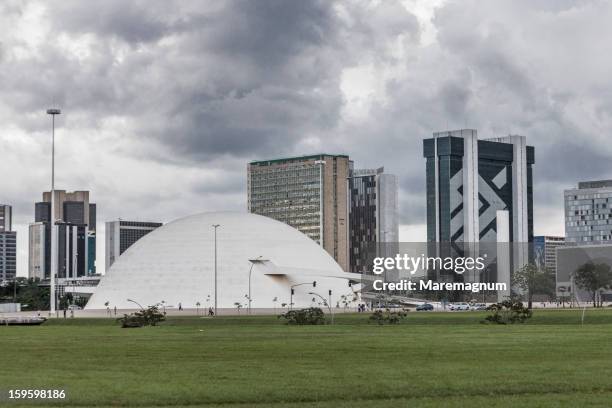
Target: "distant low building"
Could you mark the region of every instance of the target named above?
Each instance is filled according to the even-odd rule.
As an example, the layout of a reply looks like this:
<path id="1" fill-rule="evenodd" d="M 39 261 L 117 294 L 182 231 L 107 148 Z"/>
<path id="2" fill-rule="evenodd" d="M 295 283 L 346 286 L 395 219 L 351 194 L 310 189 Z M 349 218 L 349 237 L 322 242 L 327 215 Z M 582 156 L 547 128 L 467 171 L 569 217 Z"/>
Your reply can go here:
<path id="1" fill-rule="evenodd" d="M 592 302 L 591 295 L 586 291 L 577 286 L 574 277 L 577 272 L 581 267 L 590 262 L 597 264 L 604 264 L 612 268 L 612 244 L 578 245 L 568 243 L 565 247 L 557 248 L 557 263 L 556 286 L 557 296 L 581 302 Z M 612 290 L 607 289 L 602 291 L 598 294 L 604 302 L 612 301 Z"/>
<path id="2" fill-rule="evenodd" d="M 157 222 L 146 222 L 134 221 L 118 220 L 114 221 L 106 222 L 105 227 L 105 265 L 107 271 L 118 258 L 122 254 L 131 246 L 141 238 L 164 224 Z"/>

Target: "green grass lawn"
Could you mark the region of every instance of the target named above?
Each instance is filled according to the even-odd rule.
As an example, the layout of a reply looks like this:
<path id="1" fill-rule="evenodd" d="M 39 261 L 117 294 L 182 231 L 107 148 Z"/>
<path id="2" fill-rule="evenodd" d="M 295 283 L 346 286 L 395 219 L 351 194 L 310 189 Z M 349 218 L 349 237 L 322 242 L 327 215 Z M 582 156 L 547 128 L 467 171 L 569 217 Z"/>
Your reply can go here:
<path id="1" fill-rule="evenodd" d="M 608 407 L 612 405 L 612 310 L 587 311 L 584 325 L 580 325 L 580 310 L 564 311 L 536 311 L 530 323 L 508 326 L 479 324 L 484 312 L 428 313 L 411 312 L 406 320 L 399 326 L 378 326 L 367 322 L 368 314 L 338 315 L 334 326 L 287 326 L 274 317 L 171 318 L 159 327 L 122 329 L 111 319 L 82 319 L 50 321 L 39 327 L 0 327 L 0 388 L 5 396 L 8 388 L 40 389 L 61 388 L 66 390 L 68 399 L 55 405 L 84 406 L 177 406 L 204 405 L 228 407 L 513 407 Z M 17 402 L 3 400 L 0 406 L 19 406 Z"/>

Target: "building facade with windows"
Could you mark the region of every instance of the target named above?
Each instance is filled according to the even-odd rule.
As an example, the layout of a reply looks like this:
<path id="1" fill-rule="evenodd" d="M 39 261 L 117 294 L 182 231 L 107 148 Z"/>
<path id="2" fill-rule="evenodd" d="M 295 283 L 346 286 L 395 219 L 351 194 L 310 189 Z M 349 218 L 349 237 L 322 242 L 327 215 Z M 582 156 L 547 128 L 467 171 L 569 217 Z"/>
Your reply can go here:
<path id="1" fill-rule="evenodd" d="M 12 229 L 12 206 L 4 204 L 0 204 L 0 232 L 11 231 Z"/>
<path id="2" fill-rule="evenodd" d="M 57 278 L 73 278 L 95 274 L 95 249 L 91 251 L 90 246 L 95 247 L 96 223 L 96 205 L 89 202 L 89 191 L 66 192 L 65 190 L 55 190 L 55 213 L 53 218 L 51 212 L 51 192 L 43 192 L 43 201 L 35 203 L 35 222 L 30 224 L 29 233 L 29 276 L 35 278 L 46 279 L 50 278 L 51 262 L 51 220 L 55 220 L 57 237 Z"/>
<path id="3" fill-rule="evenodd" d="M 112 265 L 119 257 L 122 254 L 137 241 L 152 231 L 162 226 L 162 223 L 154 222 L 126 221 L 124 220 L 105 222 L 105 263 L 106 271 L 108 271 Z"/>
<path id="4" fill-rule="evenodd" d="M 297 229 L 322 246 L 340 265 L 345 271 L 349 269 L 348 220 L 348 205 L 347 184 L 351 163 L 347 155 L 318 154 L 307 156 L 283 158 L 271 160 L 255 161 L 248 164 L 247 175 L 248 212 L 269 217 L 287 224 Z"/>
<path id="5" fill-rule="evenodd" d="M 510 136 L 490 139 L 478 140 L 476 130 L 468 129 L 457 130 L 434 133 L 433 138 L 424 139 L 424 156 L 426 160 L 427 206 L 427 238 L 429 242 L 495 242 L 497 239 L 499 211 L 507 212 L 508 222 L 508 241 L 525 243 L 533 241 L 533 197 L 532 166 L 535 162 L 533 146 L 527 146 L 525 136 Z"/>
<path id="6" fill-rule="evenodd" d="M 556 275 L 557 271 L 557 248 L 564 247 L 565 245 L 565 237 L 555 236 L 536 236 L 534 239 L 534 259 L 537 266 L 541 269 L 548 271 L 548 272 Z"/>
<path id="7" fill-rule="evenodd" d="M 569 189 L 564 191 L 565 207 L 565 236 L 566 242 L 582 245 L 612 243 L 612 180 L 602 180 L 598 181 L 592 181 L 580 182 L 577 189 Z"/>
<path id="8" fill-rule="evenodd" d="M 376 169 L 360 169 L 352 170 L 348 180 L 349 198 L 349 272 L 364 273 L 371 269 L 368 252 L 375 248 L 379 248 L 378 243 L 397 243 L 399 239 L 398 198 L 398 181 L 395 175 L 384 173 L 384 167 Z"/>
<path id="9" fill-rule="evenodd" d="M 16 277 L 17 251 L 17 233 L 12 230 L 12 208 L 10 205 L 0 204 L 0 283 L 4 282 L 13 281 Z"/>

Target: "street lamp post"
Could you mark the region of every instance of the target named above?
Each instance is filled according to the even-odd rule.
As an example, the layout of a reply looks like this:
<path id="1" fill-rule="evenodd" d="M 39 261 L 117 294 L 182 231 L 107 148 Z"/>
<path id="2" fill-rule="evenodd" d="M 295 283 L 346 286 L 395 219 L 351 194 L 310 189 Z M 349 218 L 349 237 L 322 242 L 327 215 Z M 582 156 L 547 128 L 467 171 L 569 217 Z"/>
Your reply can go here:
<path id="1" fill-rule="evenodd" d="M 319 297 L 322 301 L 324 306 L 327 306 L 331 317 L 331 324 L 334 324 L 334 316 L 331 307 L 331 290 L 329 290 L 330 301 L 328 304 L 328 301 L 322 296 L 314 292 L 309 292 L 310 295 L 313 295 Z"/>
<path id="2" fill-rule="evenodd" d="M 252 300 L 251 287 L 251 277 L 253 268 L 256 263 L 263 263 L 267 261 L 261 256 L 256 257 L 258 258 L 253 259 L 249 259 L 251 266 L 249 270 L 248 289 L 248 297 L 247 295 L 248 301 L 248 314 L 251 315 L 251 304 Z"/>
<path id="3" fill-rule="evenodd" d="M 134 300 L 130 299 L 127 299 L 128 302 L 130 302 L 134 303 L 139 306 L 141 310 L 144 310 L 144 307 L 139 303 Z"/>
<path id="4" fill-rule="evenodd" d="M 51 181 L 51 215 L 49 220 L 50 224 L 51 239 L 50 248 L 51 252 L 50 285 L 50 313 L 56 312 L 56 291 L 57 259 L 57 255 L 56 251 L 57 243 L 55 219 L 55 195 L 54 190 L 55 168 L 55 153 L 54 144 L 55 138 L 54 134 L 55 122 L 55 116 L 61 114 L 61 110 L 56 108 L 50 108 L 45 112 L 52 117 L 52 146 Z"/>
<path id="5" fill-rule="evenodd" d="M 218 289 L 217 266 L 217 229 L 221 224 L 213 224 L 212 226 L 214 229 L 214 290 L 214 313 L 217 317 L 218 299 Z"/>

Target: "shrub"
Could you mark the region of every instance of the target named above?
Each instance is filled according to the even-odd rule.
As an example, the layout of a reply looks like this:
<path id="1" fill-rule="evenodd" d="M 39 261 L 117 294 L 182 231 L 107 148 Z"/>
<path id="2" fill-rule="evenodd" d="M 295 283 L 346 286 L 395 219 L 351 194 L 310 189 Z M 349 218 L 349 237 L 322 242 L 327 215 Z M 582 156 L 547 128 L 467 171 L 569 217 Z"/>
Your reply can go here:
<path id="1" fill-rule="evenodd" d="M 324 314 L 321 308 L 311 307 L 311 308 L 296 310 L 291 310 L 279 316 L 287 320 L 287 324 L 304 325 L 312 325 L 325 324 L 325 319 Z"/>
<path id="2" fill-rule="evenodd" d="M 122 328 L 131 328 L 147 326 L 156 326 L 160 322 L 165 320 L 165 315 L 159 311 L 158 306 L 150 306 L 146 309 L 143 309 L 132 314 L 125 314 L 123 317 L 116 320 L 122 323 Z"/>
<path id="3" fill-rule="evenodd" d="M 528 319 L 532 317 L 532 311 L 524 306 L 522 302 L 515 300 L 505 300 L 505 301 L 494 304 L 486 308 L 494 313 L 488 315 L 482 323 L 512 324 L 517 323 L 523 323 Z"/>
<path id="4" fill-rule="evenodd" d="M 401 320 L 407 316 L 407 311 L 403 310 L 399 311 L 391 311 L 387 308 L 385 311 L 381 310 L 377 310 L 373 312 L 373 313 L 369 318 L 370 321 L 374 321 L 381 325 L 386 324 L 384 323 L 391 324 L 397 324 L 401 323 Z"/>
<path id="5" fill-rule="evenodd" d="M 121 327 L 124 328 L 130 328 L 143 327 L 144 323 L 143 319 L 138 316 L 136 316 L 133 314 L 127 315 L 129 314 L 124 314 L 123 318 L 118 318 L 117 321 L 121 322 Z"/>

